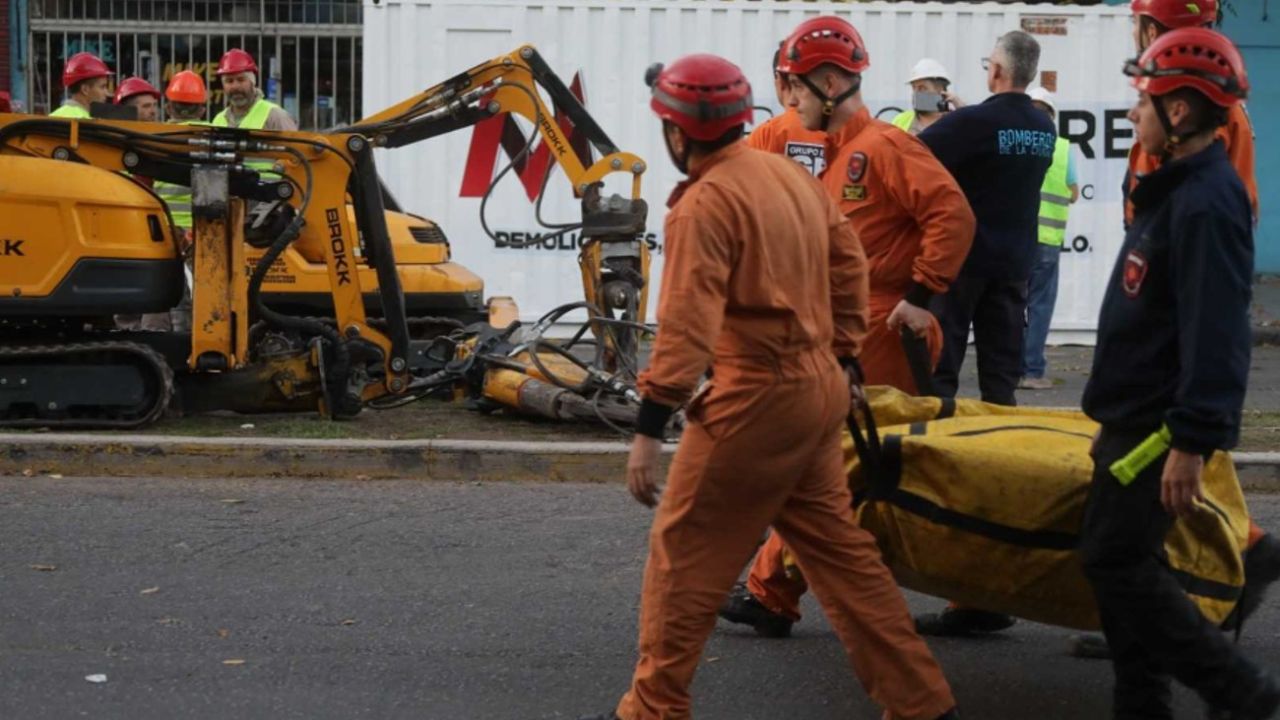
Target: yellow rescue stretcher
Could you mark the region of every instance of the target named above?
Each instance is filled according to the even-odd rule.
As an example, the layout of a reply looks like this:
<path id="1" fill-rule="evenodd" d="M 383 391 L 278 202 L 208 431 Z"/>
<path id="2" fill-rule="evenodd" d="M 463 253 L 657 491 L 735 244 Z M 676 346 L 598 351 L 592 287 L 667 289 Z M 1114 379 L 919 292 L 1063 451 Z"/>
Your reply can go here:
<path id="1" fill-rule="evenodd" d="M 1099 628 L 1096 605 L 1074 550 L 1094 467 L 1088 451 L 1098 426 L 1079 412 L 997 406 L 975 401 L 912 397 L 890 388 L 868 388 L 868 398 L 879 433 L 879 453 L 870 470 L 860 458 L 851 434 L 845 436 L 846 465 L 857 503 L 856 520 L 876 536 L 886 563 L 902 586 L 966 605 L 1060 626 L 1084 629 Z M 1168 565 L 1207 618 L 1217 624 L 1226 619 L 1240 596 L 1244 579 L 1242 555 L 1248 527 L 1248 513 L 1229 453 L 1219 452 L 1207 463 L 1204 478 L 1205 499 L 1198 512 L 1175 523 L 1165 542 Z"/>

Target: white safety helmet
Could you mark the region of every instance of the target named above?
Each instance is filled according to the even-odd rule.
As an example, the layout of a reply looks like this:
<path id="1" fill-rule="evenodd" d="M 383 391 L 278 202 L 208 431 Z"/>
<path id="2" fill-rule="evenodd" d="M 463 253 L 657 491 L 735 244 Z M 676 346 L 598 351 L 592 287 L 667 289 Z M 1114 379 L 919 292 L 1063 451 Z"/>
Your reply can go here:
<path id="1" fill-rule="evenodd" d="M 1029 89 L 1027 92 L 1032 101 L 1041 103 L 1049 107 L 1056 117 L 1057 112 L 1054 94 L 1041 86 L 1036 86 Z"/>
<path id="2" fill-rule="evenodd" d="M 949 85 L 952 81 L 949 72 L 940 62 L 930 58 L 923 58 L 916 63 L 911 71 L 908 84 L 921 80 L 936 78 L 944 80 Z"/>

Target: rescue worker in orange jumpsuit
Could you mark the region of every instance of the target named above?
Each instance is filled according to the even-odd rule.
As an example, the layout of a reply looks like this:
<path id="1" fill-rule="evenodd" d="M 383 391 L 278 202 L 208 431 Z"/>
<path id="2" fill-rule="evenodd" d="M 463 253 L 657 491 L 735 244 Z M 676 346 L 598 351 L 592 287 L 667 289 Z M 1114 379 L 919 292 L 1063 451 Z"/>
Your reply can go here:
<path id="1" fill-rule="evenodd" d="M 847 651 L 859 680 L 891 719 L 911 720 L 956 719 L 953 695 L 929 649 L 914 631 L 905 600 L 881 559 L 874 537 L 854 524 L 840 438 L 853 395 L 862 396 L 856 356 L 866 329 L 866 260 L 852 228 L 820 186 L 792 161 L 747 147 L 740 139 L 753 108 L 749 85 L 737 66 L 715 56 L 694 54 L 650 75 L 653 109 L 661 119 L 672 162 L 689 178 L 674 191 L 665 224 L 666 260 L 658 312 L 659 328 L 648 367 L 638 380 L 642 401 L 627 471 L 629 489 L 638 501 L 652 507 L 658 496 L 656 464 L 666 421 L 675 408 L 688 402 L 686 426 L 653 522 L 640 611 L 639 661 L 630 688 L 615 710 L 595 720 L 676 720 L 691 717 L 689 687 L 718 608 L 763 531 L 772 524 L 793 549 Z M 710 384 L 690 401 L 700 377 L 710 369 Z"/>
<path id="2" fill-rule="evenodd" d="M 831 162 L 820 179 L 858 234 L 869 261 L 869 331 L 859 358 L 868 384 L 888 385 L 912 394 L 919 392 L 903 342 L 902 328 L 923 341 L 920 374 L 928 381 L 942 351 L 942 329 L 928 308 L 931 296 L 945 292 L 962 267 L 974 237 L 975 218 L 956 181 L 921 141 L 888 123 L 872 118 L 859 93 L 861 75 L 870 65 L 865 45 L 854 26 L 836 17 L 818 17 L 801 24 L 784 44 L 781 69 L 791 82 L 791 106 L 806 128 L 824 132 Z M 785 637 L 800 616 L 799 603 L 808 586 L 791 564 L 781 537 L 774 532 L 760 549 L 745 585 L 737 585 L 719 614 L 728 621 L 749 624 L 766 637 Z"/>
<path id="3" fill-rule="evenodd" d="M 749 146 L 764 151 L 783 155 L 799 163 L 815 176 L 821 176 L 825 168 L 826 134 L 820 130 L 811 130 L 805 127 L 796 110 L 791 104 L 791 92 L 787 73 L 780 71 L 780 48 L 773 57 L 775 95 L 783 109 L 781 113 L 753 128 L 746 141 Z"/>
<path id="4" fill-rule="evenodd" d="M 1218 0 L 1201 0 L 1191 4 L 1177 0 L 1135 0 L 1131 6 L 1137 52 L 1141 54 L 1159 37 L 1175 29 L 1213 26 L 1218 14 Z M 1280 541 L 1251 521 L 1244 557 L 1246 588 L 1237 612 L 1247 618 L 1262 604 L 1269 586 L 1280 579 Z M 1259 206 L 1255 168 L 1253 130 L 1243 103 L 1230 105 L 1227 111 L 1227 124 L 1216 129 L 1215 137 L 1224 144 L 1229 160 L 1245 186 L 1256 222 Z M 1126 228 L 1132 223 L 1134 208 L 1128 198 L 1140 180 L 1161 167 L 1161 154 L 1148 152 L 1136 141 L 1130 149 L 1128 170 L 1124 183 Z M 1110 650 L 1104 638 L 1097 634 L 1078 636 L 1072 640 L 1072 655 L 1091 658 L 1109 658 Z M 1226 625 L 1234 628 L 1235 618 L 1229 618 Z"/>

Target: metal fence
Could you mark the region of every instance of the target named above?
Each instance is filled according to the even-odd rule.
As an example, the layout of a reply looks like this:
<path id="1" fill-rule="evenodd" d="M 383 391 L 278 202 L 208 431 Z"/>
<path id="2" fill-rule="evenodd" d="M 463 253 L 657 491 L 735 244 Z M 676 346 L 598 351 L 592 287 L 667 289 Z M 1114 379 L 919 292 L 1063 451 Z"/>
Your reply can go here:
<path id="1" fill-rule="evenodd" d="M 30 15 L 32 19 L 85 21 L 235 23 L 266 24 L 309 24 L 358 25 L 361 21 L 361 4 L 359 0 L 30 0 Z"/>
<path id="2" fill-rule="evenodd" d="M 79 51 L 93 52 L 110 65 L 118 81 L 129 76 L 141 76 L 162 90 L 175 73 L 189 69 L 204 77 L 211 91 L 209 117 L 224 107 L 222 92 L 215 74 L 219 58 L 228 48 L 241 47 L 254 55 L 260 68 L 260 86 L 268 98 L 286 108 L 304 128 L 321 129 L 353 122 L 361 117 L 362 36 L 358 2 L 187 0 L 34 0 L 31 9 L 27 82 L 31 113 L 45 113 L 62 103 L 61 72 L 66 58 Z"/>

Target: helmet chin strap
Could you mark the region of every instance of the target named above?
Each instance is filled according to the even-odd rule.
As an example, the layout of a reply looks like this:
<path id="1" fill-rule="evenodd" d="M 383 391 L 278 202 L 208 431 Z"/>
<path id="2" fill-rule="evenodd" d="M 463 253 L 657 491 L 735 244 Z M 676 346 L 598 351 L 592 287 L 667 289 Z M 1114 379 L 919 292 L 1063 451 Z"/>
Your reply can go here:
<path id="1" fill-rule="evenodd" d="M 687 134 L 686 137 L 686 142 L 682 153 L 677 154 L 671 143 L 670 136 L 666 131 L 671 124 L 669 121 L 664 121 L 664 142 L 670 158 L 677 169 L 684 175 L 688 176 L 688 163 L 691 150 L 691 144 L 687 142 Z"/>
<path id="2" fill-rule="evenodd" d="M 1162 156 L 1163 161 L 1169 159 L 1175 150 L 1189 139 L 1203 132 L 1203 127 L 1195 127 L 1185 132 L 1177 132 L 1168 115 L 1161 98 L 1151 98 L 1158 118 L 1166 135 Z"/>
<path id="3" fill-rule="evenodd" d="M 860 75 L 855 75 L 851 88 L 833 98 L 828 96 L 806 75 L 799 75 L 801 80 L 811 92 L 821 100 L 823 104 L 820 129 L 825 132 L 828 128 L 832 117 L 837 107 L 846 100 L 859 92 L 861 79 Z"/>
<path id="4" fill-rule="evenodd" d="M 1162 98 L 1157 97 L 1152 99 L 1156 115 L 1160 122 L 1166 136 L 1162 155 L 1162 159 L 1168 159 L 1176 148 L 1183 141 L 1183 136 L 1175 132 L 1174 128 L 1165 108 Z"/>

